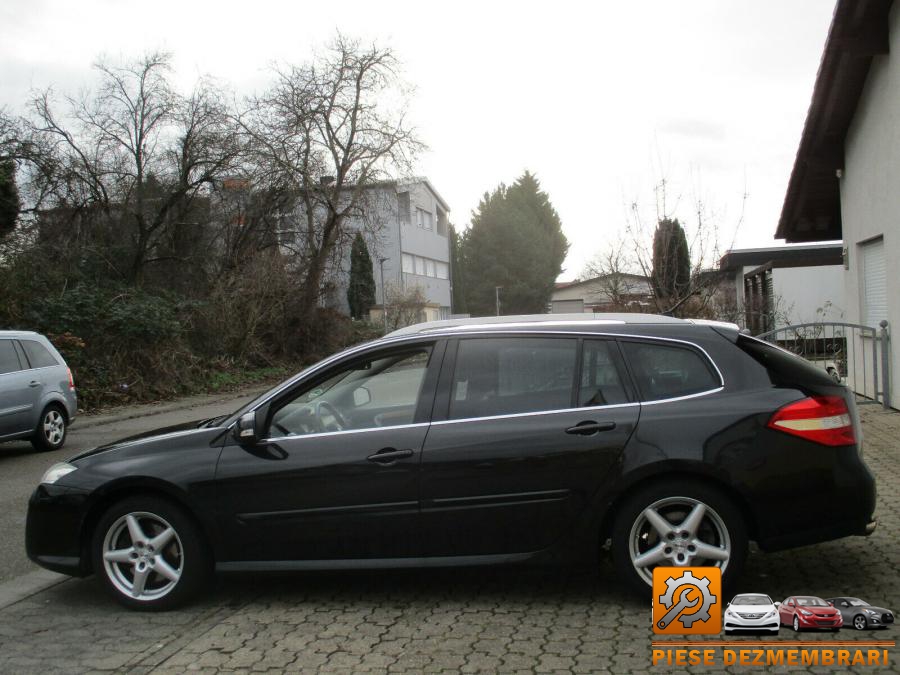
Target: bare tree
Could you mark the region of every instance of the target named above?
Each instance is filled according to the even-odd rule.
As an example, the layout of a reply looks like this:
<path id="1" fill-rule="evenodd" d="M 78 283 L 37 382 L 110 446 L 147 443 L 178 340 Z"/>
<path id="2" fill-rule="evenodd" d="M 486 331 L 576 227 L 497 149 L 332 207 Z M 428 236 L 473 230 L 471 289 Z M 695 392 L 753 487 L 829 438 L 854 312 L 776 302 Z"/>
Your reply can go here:
<path id="1" fill-rule="evenodd" d="M 116 239 L 129 243 L 128 260 L 111 264 L 123 279 L 140 284 L 148 264 L 173 257 L 172 251 L 160 256 L 154 253 L 165 244 L 163 233 L 183 220 L 206 185 L 224 173 L 239 152 L 222 97 L 209 82 L 201 82 L 191 95 L 184 97 L 177 94 L 170 85 L 170 55 L 154 52 L 140 59 L 120 66 L 100 61 L 96 66 L 100 76 L 99 87 L 78 97 L 66 96 L 66 112 L 60 115 L 52 90 L 39 93 L 31 101 L 32 115 L 26 120 L 27 138 L 22 147 L 24 156 L 32 163 L 32 202 L 34 210 L 52 208 L 73 214 L 91 213 L 94 227 L 100 219 Z"/>
<path id="2" fill-rule="evenodd" d="M 641 308 L 641 303 L 647 295 L 645 284 L 635 284 L 634 277 L 636 264 L 630 254 L 626 241 L 620 238 L 614 240 L 608 247 L 597 252 L 585 266 L 581 276 L 586 279 L 597 279 L 596 286 L 599 290 L 598 297 L 588 298 L 605 305 L 615 311 L 627 311 Z"/>
<path id="3" fill-rule="evenodd" d="M 284 195 L 290 194 L 296 226 L 295 241 L 302 274 L 301 290 L 303 314 L 309 317 L 316 309 L 328 268 L 338 244 L 348 240 L 348 222 L 361 214 L 368 188 L 380 181 L 409 172 L 415 155 L 424 147 L 406 120 L 407 91 L 397 72 L 398 62 L 392 51 L 377 46 L 363 47 L 360 43 L 338 36 L 324 56 L 308 64 L 276 69 L 274 85 L 267 93 L 251 100 L 240 120 L 251 153 L 249 165 L 255 182 L 269 186 L 272 198 L 285 204 Z"/>
<path id="4" fill-rule="evenodd" d="M 689 282 L 672 294 L 664 294 L 652 283 L 652 302 L 657 313 L 710 318 L 716 318 L 721 278 L 714 268 L 722 252 L 718 219 L 698 195 L 693 200 L 695 221 L 686 223 L 687 244 L 691 266 Z M 636 199 L 629 205 L 625 231 L 630 244 L 632 261 L 643 276 L 651 278 L 653 273 L 653 251 L 652 246 L 653 232 L 658 223 L 671 219 L 674 214 L 666 209 L 674 201 L 675 209 L 681 202 L 680 196 L 674 200 L 667 197 L 668 181 L 663 179 L 655 186 L 656 206 L 655 217 L 651 220 L 645 217 Z M 735 236 L 743 221 L 747 196 L 746 188 L 742 194 L 740 212 L 734 228 Z"/>

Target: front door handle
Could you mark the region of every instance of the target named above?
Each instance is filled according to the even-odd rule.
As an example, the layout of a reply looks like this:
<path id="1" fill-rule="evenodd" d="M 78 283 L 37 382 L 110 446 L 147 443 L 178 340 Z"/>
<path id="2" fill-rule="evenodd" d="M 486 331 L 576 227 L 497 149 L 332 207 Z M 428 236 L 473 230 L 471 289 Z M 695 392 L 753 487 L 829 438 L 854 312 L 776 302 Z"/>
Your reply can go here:
<path id="1" fill-rule="evenodd" d="M 589 436 L 600 432 L 612 430 L 616 428 L 616 423 L 611 421 L 603 422 L 583 421 L 574 426 L 570 427 L 565 430 L 567 434 Z"/>
<path id="2" fill-rule="evenodd" d="M 41 382 L 37 381 L 31 381 L 28 386 L 32 388 L 37 387 L 41 385 Z"/>
<path id="3" fill-rule="evenodd" d="M 393 448 L 384 448 L 376 453 L 368 456 L 366 460 L 373 462 L 384 464 L 391 464 L 400 459 L 412 457 L 415 452 L 411 449 L 398 450 Z"/>

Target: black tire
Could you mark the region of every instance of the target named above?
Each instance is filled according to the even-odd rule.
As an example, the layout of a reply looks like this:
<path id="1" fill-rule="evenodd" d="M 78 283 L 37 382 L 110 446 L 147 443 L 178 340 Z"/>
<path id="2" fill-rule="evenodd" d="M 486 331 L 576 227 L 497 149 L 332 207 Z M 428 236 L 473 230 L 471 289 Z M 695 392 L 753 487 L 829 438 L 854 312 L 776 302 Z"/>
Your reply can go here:
<path id="1" fill-rule="evenodd" d="M 799 633 L 801 630 L 798 617 L 795 615 L 793 619 L 792 627 L 795 632 Z"/>
<path id="2" fill-rule="evenodd" d="M 65 443 L 68 427 L 68 420 L 65 410 L 58 404 L 50 404 L 42 411 L 36 428 L 30 440 L 35 450 L 43 452 L 48 452 L 61 449 Z"/>
<path id="3" fill-rule="evenodd" d="M 153 611 L 172 609 L 188 601 L 202 591 L 212 578 L 211 559 L 200 530 L 193 521 L 180 507 L 165 499 L 151 495 L 129 497 L 112 505 L 99 520 L 92 539 L 92 559 L 94 571 L 107 591 L 119 602 L 132 609 Z M 121 560 L 104 560 L 105 551 L 120 553 Z M 133 531 L 129 516 L 137 522 L 137 529 Z M 171 528 L 175 535 L 160 536 L 168 532 L 167 527 Z M 140 566 L 142 574 L 140 582 L 137 575 Z M 136 542 L 132 532 L 139 532 Z M 154 540 L 162 544 L 155 548 Z"/>
<path id="4" fill-rule="evenodd" d="M 733 583 L 741 574 L 748 547 L 746 528 L 743 517 L 734 504 L 718 490 L 705 483 L 688 479 L 655 483 L 639 490 L 625 500 L 617 510 L 613 523 L 611 537 L 613 561 L 621 578 L 625 579 L 636 591 L 646 596 L 652 582 L 652 568 L 658 566 L 697 565 L 708 564 L 697 552 L 691 553 L 692 540 L 696 544 L 698 539 L 680 538 L 669 547 L 671 557 L 652 565 L 636 566 L 631 559 L 658 547 L 665 549 L 662 536 L 648 527 L 649 523 L 642 513 L 650 507 L 658 508 L 673 526 L 696 505 L 702 503 L 707 511 L 698 530 L 700 543 L 718 545 L 729 552 L 727 560 L 713 563 L 723 568 L 723 587 L 730 590 Z"/>
<path id="5" fill-rule="evenodd" d="M 860 614 L 854 616 L 852 623 L 853 627 L 857 630 L 864 630 L 868 627 L 868 623 L 866 617 Z M 857 621 L 861 618 L 861 622 Z"/>

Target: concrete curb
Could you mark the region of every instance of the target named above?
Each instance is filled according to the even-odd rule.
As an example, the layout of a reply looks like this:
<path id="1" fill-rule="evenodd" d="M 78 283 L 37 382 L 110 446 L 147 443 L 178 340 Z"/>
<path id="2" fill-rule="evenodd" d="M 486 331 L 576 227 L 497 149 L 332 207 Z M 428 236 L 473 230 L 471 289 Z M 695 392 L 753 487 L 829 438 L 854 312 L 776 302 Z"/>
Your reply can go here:
<path id="1" fill-rule="evenodd" d="M 215 404 L 257 395 L 271 388 L 273 384 L 266 384 L 217 396 L 213 395 L 200 397 L 191 397 L 158 404 L 153 403 L 124 407 L 121 412 L 115 412 L 92 415 L 81 415 L 77 417 L 73 425 L 79 428 L 88 428 L 110 424 L 117 422 L 203 406 Z"/>
<path id="2" fill-rule="evenodd" d="M 15 578 L 0 585 L 0 611 L 27 598 L 70 579 L 71 577 L 46 570 L 38 569 Z"/>

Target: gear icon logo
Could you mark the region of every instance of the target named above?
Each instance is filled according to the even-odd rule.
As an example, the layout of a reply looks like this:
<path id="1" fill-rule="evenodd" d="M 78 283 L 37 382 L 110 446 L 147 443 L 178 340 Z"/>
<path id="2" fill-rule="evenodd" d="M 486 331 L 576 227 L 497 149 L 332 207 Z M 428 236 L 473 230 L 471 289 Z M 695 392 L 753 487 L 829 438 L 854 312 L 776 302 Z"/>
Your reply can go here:
<path id="1" fill-rule="evenodd" d="M 721 598 L 721 570 L 717 567 L 658 567 L 653 570 L 653 633 L 673 635 L 696 634 L 717 634 L 721 632 L 722 625 Z"/>

